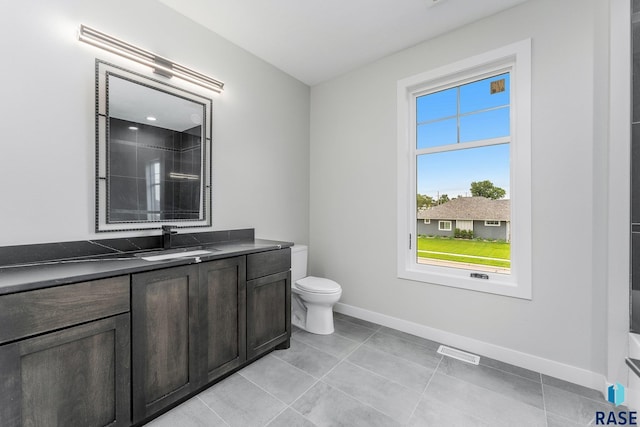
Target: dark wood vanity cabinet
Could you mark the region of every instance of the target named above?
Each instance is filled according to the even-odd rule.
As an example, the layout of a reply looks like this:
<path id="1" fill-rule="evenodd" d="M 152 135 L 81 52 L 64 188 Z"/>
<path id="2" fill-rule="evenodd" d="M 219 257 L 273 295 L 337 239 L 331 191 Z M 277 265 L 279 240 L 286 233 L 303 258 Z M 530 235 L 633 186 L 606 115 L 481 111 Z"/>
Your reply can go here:
<path id="1" fill-rule="evenodd" d="M 129 313 L 129 276 L 112 278 L 0 296 L 0 424 L 4 427 L 27 426 L 130 426 L 130 322 Z"/>
<path id="2" fill-rule="evenodd" d="M 289 348 L 291 329 L 291 275 L 290 268 L 291 252 L 289 248 L 247 255 L 247 358 L 252 359 L 274 348 Z"/>
<path id="3" fill-rule="evenodd" d="M 199 313 L 198 265 L 190 265 L 132 274 L 131 285 L 132 328 L 132 399 L 133 421 L 138 422 L 186 396 L 203 384 L 198 371 Z"/>

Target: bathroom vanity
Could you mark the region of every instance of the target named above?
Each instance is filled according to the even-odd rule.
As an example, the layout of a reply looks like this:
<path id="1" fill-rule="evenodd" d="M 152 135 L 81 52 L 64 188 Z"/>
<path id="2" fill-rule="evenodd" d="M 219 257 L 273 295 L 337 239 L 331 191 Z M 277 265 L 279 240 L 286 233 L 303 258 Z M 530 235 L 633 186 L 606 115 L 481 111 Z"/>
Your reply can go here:
<path id="1" fill-rule="evenodd" d="M 0 426 L 39 425 L 126 426 L 144 423 L 275 348 L 288 348 L 291 330 L 290 322 L 291 278 L 290 273 L 291 243 L 253 239 L 253 230 L 231 231 L 175 235 L 178 257 L 153 261 L 144 255 L 161 253 L 161 237 L 149 237 L 0 248 L 0 257 L 11 265 L 0 266 Z M 196 250 L 209 253 L 179 257 L 180 252 L 187 254 Z"/>

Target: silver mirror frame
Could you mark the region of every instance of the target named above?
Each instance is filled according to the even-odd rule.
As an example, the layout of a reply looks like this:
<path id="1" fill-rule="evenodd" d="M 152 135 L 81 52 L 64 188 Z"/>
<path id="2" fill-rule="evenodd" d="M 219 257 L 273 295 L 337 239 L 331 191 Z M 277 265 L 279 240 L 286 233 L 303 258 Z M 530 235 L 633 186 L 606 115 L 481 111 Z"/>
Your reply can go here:
<path id="1" fill-rule="evenodd" d="M 95 228 L 96 232 L 148 230 L 159 229 L 165 224 L 171 224 L 177 228 L 210 227 L 212 223 L 212 170 L 212 140 L 213 100 L 201 94 L 194 92 L 192 88 L 188 89 L 170 84 L 98 59 L 96 59 L 95 70 L 96 75 L 95 88 L 95 130 Z M 108 78 L 110 74 L 168 94 L 184 98 L 203 105 L 204 111 L 201 164 L 202 177 L 200 205 L 201 213 L 199 220 L 188 219 L 182 220 L 154 220 L 123 222 L 109 222 L 108 217 L 109 202 L 108 183 L 109 172 L 108 151 L 109 136 L 108 121 Z"/>

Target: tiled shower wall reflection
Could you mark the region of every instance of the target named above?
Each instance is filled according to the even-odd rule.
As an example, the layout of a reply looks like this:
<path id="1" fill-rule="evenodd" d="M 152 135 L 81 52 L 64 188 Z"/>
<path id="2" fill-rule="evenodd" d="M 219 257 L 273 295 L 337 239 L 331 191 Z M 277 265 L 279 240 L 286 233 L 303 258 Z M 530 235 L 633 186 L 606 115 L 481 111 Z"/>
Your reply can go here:
<path id="1" fill-rule="evenodd" d="M 109 125 L 108 163 L 109 167 L 109 222 L 185 219 L 198 219 L 200 214 L 201 190 L 201 126 L 180 132 L 123 120 L 111 118 Z"/>

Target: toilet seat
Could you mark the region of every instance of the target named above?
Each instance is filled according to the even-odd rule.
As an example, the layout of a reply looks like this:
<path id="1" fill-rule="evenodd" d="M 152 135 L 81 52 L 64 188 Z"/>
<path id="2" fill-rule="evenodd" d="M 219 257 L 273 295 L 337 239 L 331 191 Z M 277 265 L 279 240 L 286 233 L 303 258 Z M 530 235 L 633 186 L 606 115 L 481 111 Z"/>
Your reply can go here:
<path id="1" fill-rule="evenodd" d="M 333 294 L 341 291 L 341 286 L 337 283 L 329 279 L 310 276 L 298 280 L 294 283 L 300 290 L 316 294 Z"/>

